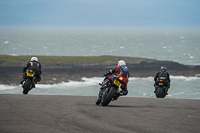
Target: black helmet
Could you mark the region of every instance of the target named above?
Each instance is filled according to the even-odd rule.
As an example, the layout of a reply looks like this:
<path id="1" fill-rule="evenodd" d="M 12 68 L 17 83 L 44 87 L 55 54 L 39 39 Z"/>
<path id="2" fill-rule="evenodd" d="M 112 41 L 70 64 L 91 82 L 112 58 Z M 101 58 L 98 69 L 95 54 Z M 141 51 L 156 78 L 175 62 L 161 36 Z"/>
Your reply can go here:
<path id="1" fill-rule="evenodd" d="M 161 66 L 160 70 L 163 71 L 167 71 L 167 67 L 163 66 Z"/>

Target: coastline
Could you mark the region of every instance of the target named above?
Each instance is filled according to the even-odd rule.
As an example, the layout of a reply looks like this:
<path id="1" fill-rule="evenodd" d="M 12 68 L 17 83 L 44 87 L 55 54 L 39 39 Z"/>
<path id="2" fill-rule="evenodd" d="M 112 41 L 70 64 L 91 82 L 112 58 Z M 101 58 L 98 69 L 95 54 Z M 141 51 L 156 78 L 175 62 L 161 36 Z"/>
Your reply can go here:
<path id="1" fill-rule="evenodd" d="M 185 77 L 194 76 L 200 73 L 200 66 L 195 66 L 179 64 L 178 62 L 168 61 L 160 61 L 151 59 L 131 57 L 124 57 L 108 56 L 86 57 L 65 57 L 49 56 L 47 59 L 47 56 L 39 56 L 40 62 L 42 65 L 42 73 L 41 78 L 42 76 L 41 84 L 55 84 L 63 82 L 67 82 L 70 80 L 80 81 L 82 77 L 92 78 L 93 77 L 103 77 L 103 74 L 109 70 L 114 68 L 116 65 L 118 60 L 122 59 L 125 60 L 129 69 L 131 77 L 145 77 L 154 76 L 159 70 L 161 66 L 166 66 L 170 75 L 177 76 L 187 76 Z M 29 60 L 31 56 L 10 56 L 0 55 L 0 84 L 13 85 L 18 85 L 21 79 L 21 74 L 23 68 Z"/>

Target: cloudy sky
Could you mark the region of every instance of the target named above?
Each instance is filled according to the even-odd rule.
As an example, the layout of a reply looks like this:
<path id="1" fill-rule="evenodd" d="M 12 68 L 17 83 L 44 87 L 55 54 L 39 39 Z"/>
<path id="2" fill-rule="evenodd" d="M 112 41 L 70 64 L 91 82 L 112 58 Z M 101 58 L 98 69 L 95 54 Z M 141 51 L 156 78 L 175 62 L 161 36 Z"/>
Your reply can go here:
<path id="1" fill-rule="evenodd" d="M 61 27 L 65 26 L 66 27 L 76 26 L 85 27 L 100 27 L 104 26 L 109 27 L 109 26 L 118 27 L 152 27 L 163 28 L 167 27 L 182 28 L 200 28 L 200 0 L 0 0 L 0 26 L 28 26 L 32 26 L 49 27 L 47 26 L 57 27 L 57 26 Z"/>

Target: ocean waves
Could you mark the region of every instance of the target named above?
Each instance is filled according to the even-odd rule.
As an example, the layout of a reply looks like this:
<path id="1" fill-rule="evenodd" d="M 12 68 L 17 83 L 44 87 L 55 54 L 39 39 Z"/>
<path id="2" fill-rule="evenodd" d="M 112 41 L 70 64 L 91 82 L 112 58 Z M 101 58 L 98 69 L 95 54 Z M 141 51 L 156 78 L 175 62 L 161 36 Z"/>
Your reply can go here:
<path id="1" fill-rule="evenodd" d="M 103 77 L 99 77 L 87 78 L 83 77 L 81 81 L 74 81 L 64 82 L 57 84 L 37 84 L 36 87 L 29 92 L 29 95 L 71 95 L 90 96 L 97 96 L 100 86 L 97 84 L 101 83 L 104 78 Z M 199 81 L 200 83 L 200 78 L 196 77 L 175 76 L 171 76 L 171 87 L 166 98 L 188 99 L 200 99 L 200 93 L 199 87 L 200 89 Z M 143 78 L 135 77 L 131 77 L 129 78 L 128 89 L 129 93 L 128 93 L 127 97 L 147 97 L 154 98 L 155 94 L 153 93 L 154 89 L 154 78 L 152 77 Z M 17 86 L 2 85 L 1 83 L 0 88 L 0 94 L 22 94 L 22 89 L 21 85 Z"/>
<path id="2" fill-rule="evenodd" d="M 6 33 L 0 31 L 0 40 L 2 40 L 2 43 L 0 43 L 0 53 L 7 55 L 35 55 L 58 56 L 99 56 L 104 55 L 136 57 L 150 58 L 152 59 L 173 61 L 188 65 L 200 65 L 200 58 L 199 47 L 200 37 L 199 39 L 200 32 L 195 30 L 191 31 L 146 31 L 124 30 L 118 30 L 114 31 L 112 30 L 100 31 L 96 30 L 92 31 L 60 31 L 50 32 L 39 30 L 37 32 L 25 31 L 20 33 L 16 32 L 7 31 Z"/>

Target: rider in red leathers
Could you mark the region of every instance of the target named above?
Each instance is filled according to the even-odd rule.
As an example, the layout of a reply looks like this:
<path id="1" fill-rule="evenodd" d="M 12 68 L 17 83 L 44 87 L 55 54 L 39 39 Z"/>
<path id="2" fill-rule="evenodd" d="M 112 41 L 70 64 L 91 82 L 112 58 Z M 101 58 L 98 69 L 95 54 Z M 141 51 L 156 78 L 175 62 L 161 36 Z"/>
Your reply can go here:
<path id="1" fill-rule="evenodd" d="M 121 60 L 119 61 L 118 62 L 118 66 L 116 67 L 112 70 L 110 70 L 103 75 L 106 76 L 110 74 L 110 75 L 113 74 L 120 77 L 123 77 L 124 81 L 122 82 L 124 82 L 124 86 L 120 88 L 122 88 L 122 91 L 120 91 L 120 94 L 116 97 L 113 99 L 115 100 L 121 95 L 127 95 L 128 93 L 127 87 L 128 79 L 130 75 L 130 71 L 129 73 L 128 68 L 126 65 L 125 61 Z M 102 90 L 106 87 L 109 86 L 110 82 L 111 81 L 113 80 L 113 76 L 110 76 L 109 79 L 105 78 L 101 88 L 100 87 L 99 96 L 103 95 L 102 94 Z"/>

